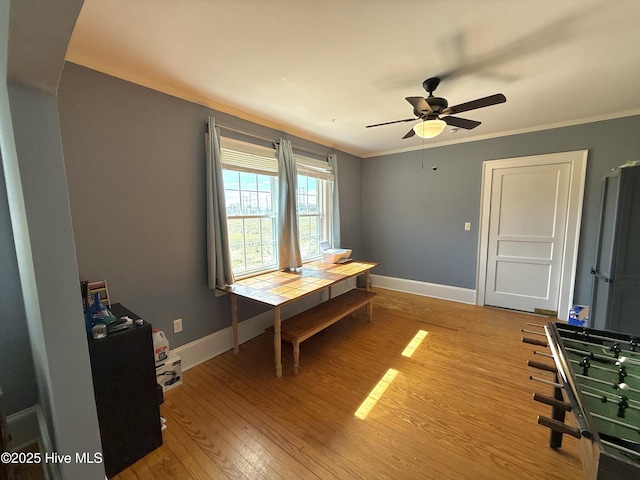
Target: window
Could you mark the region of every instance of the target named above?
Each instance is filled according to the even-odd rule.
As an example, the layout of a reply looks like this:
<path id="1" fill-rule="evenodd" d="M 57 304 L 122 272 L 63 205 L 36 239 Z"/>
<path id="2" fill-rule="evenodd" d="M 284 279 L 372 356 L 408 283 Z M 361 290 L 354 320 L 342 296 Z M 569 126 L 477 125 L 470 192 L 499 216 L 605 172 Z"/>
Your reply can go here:
<path id="1" fill-rule="evenodd" d="M 272 150 L 223 139 L 221 145 L 224 187 L 231 260 L 234 275 L 241 277 L 257 272 L 276 269 L 278 265 L 277 252 L 277 163 Z"/>
<path id="2" fill-rule="evenodd" d="M 277 207 L 278 196 L 277 161 L 274 150 L 222 137 L 221 147 L 224 187 L 231 261 L 234 274 L 237 278 L 278 268 Z M 334 184 L 328 162 L 296 156 L 298 172 L 297 183 L 297 209 L 300 249 L 303 262 L 321 257 L 320 241 L 331 240 L 331 193 Z"/>
<path id="3" fill-rule="evenodd" d="M 331 240 L 332 236 L 331 226 L 332 222 L 332 201 L 333 177 L 329 165 L 326 161 L 321 161 L 300 156 L 296 156 L 296 160 L 298 172 L 297 181 L 297 206 L 300 248 L 303 261 L 316 259 L 321 257 L 320 241 Z"/>

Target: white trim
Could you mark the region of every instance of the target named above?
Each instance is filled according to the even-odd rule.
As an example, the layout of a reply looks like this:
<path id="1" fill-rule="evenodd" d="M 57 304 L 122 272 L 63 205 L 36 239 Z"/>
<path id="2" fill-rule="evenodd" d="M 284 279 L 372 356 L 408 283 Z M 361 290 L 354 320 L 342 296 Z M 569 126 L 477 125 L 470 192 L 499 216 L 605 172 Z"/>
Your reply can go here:
<path id="1" fill-rule="evenodd" d="M 371 282 L 374 286 L 387 289 L 445 300 L 474 305 L 476 304 L 476 290 L 452 286 L 391 277 L 377 275 L 371 274 Z"/>
<path id="2" fill-rule="evenodd" d="M 38 439 L 39 449 L 42 452 L 53 452 L 55 451 L 52 445 L 48 430 L 46 421 L 40 405 L 38 405 L 36 413 L 39 426 L 39 435 Z M 60 472 L 55 463 L 51 462 L 46 462 L 42 464 L 45 478 L 45 480 L 61 480 Z"/>
<path id="3" fill-rule="evenodd" d="M 233 348 L 233 339 L 232 326 L 223 329 L 179 347 L 171 351 L 182 358 L 182 367 L 183 371 L 190 369 Z M 273 325 L 273 310 L 263 313 L 239 323 L 238 328 L 239 344 L 243 343 L 263 333 L 268 327 Z"/>
<path id="4" fill-rule="evenodd" d="M 7 428 L 11 436 L 11 440 L 8 444 L 9 451 L 18 451 L 34 443 L 38 443 L 40 435 L 39 414 L 40 407 L 36 405 L 10 415 L 6 417 Z"/>
<path id="5" fill-rule="evenodd" d="M 436 141 L 422 145 L 414 145 L 402 148 L 358 155 L 362 158 L 371 158 L 375 157 L 428 149 L 479 141 L 487 140 L 511 136 L 576 126 L 599 122 L 620 119 L 640 115 L 640 109 L 633 109 L 607 114 L 581 118 L 573 120 L 556 122 L 500 132 L 486 133 L 488 134 L 468 136 L 464 138 L 457 137 L 456 131 L 448 132 L 454 138 L 447 140 L 445 134 L 438 136 Z"/>
<path id="6" fill-rule="evenodd" d="M 52 446 L 44 416 L 40 405 L 36 405 L 15 413 L 7 417 L 7 428 L 11 436 L 11 440 L 8 445 L 9 452 L 19 451 L 32 444 L 37 443 L 40 452 L 53 452 L 54 450 Z M 46 480 L 60 480 L 60 474 L 54 463 L 42 462 L 44 475 Z"/>
<path id="7" fill-rule="evenodd" d="M 479 222 L 480 228 L 478 239 L 477 278 L 477 305 L 484 305 L 486 272 L 487 268 L 490 204 L 493 170 L 499 168 L 505 168 L 562 163 L 571 163 L 571 173 L 568 204 L 568 211 L 565 229 L 564 249 L 561 270 L 561 278 L 559 290 L 558 319 L 567 321 L 570 308 L 573 300 L 577 262 L 579 239 L 586 174 L 588 150 L 582 150 L 541 155 L 520 157 L 483 162 L 480 218 Z"/>

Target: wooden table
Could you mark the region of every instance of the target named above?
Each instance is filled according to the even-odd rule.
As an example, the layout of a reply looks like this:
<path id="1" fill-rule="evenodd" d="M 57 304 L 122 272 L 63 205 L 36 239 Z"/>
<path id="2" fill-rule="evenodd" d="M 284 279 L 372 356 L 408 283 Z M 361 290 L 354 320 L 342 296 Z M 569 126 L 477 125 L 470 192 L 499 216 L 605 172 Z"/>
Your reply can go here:
<path id="1" fill-rule="evenodd" d="M 341 264 L 331 264 L 318 261 L 305 264 L 299 271 L 277 271 L 246 278 L 226 287 L 220 290 L 230 293 L 234 347 L 234 353 L 239 353 L 238 340 L 238 328 L 237 297 L 243 297 L 274 307 L 274 334 L 275 368 L 277 378 L 282 376 L 281 351 L 281 307 L 340 282 L 361 274 L 365 274 L 365 288 L 369 291 L 369 272 L 377 263 L 353 261 Z M 367 307 L 367 314 L 371 317 L 371 303 Z"/>

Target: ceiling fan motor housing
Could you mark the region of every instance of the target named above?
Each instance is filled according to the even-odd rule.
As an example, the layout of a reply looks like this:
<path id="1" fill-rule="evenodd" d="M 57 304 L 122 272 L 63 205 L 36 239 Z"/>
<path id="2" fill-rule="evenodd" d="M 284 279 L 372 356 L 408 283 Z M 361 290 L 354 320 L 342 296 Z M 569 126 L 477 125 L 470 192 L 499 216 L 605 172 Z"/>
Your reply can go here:
<path id="1" fill-rule="evenodd" d="M 431 107 L 432 111 L 437 113 L 448 107 L 448 102 L 445 98 L 439 97 L 433 97 L 433 96 L 425 99 L 429 105 Z"/>

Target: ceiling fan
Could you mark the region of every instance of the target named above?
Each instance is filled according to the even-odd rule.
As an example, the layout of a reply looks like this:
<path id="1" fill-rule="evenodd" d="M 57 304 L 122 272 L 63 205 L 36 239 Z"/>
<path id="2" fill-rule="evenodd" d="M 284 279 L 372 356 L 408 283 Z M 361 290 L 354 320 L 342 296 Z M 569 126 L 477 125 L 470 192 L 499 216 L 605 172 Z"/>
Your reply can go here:
<path id="1" fill-rule="evenodd" d="M 413 112 L 416 118 L 410 118 L 365 126 L 368 128 L 398 123 L 414 121 L 418 119 L 423 121 L 416 125 L 402 138 L 405 139 L 417 135 L 424 138 L 431 138 L 440 134 L 444 129 L 448 125 L 469 130 L 479 126 L 481 122 L 458 117 L 450 116 L 455 114 L 486 107 L 506 102 L 506 97 L 502 94 L 496 94 L 449 107 L 446 99 L 432 95 L 440 83 L 440 78 L 434 77 L 423 81 L 423 87 L 429 94 L 427 98 L 419 97 L 406 97 L 407 101 L 413 106 Z"/>

